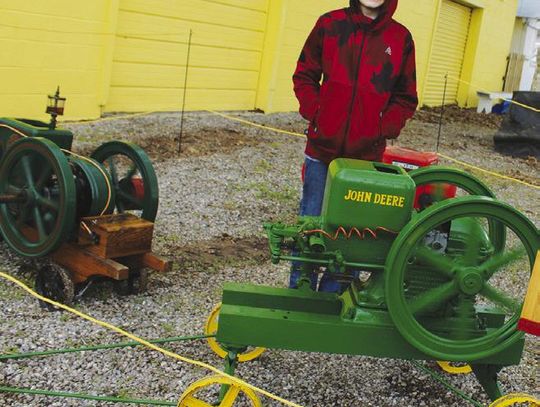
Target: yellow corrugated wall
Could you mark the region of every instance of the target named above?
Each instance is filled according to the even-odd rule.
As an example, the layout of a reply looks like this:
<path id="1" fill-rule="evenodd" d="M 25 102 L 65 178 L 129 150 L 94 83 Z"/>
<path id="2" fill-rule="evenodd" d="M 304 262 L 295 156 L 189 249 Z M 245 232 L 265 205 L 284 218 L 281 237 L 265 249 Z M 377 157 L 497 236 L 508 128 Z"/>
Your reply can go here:
<path id="1" fill-rule="evenodd" d="M 114 54 L 110 94 L 106 107 L 108 111 L 178 110 L 182 103 L 190 29 L 193 32 L 187 83 L 186 106 L 187 110 L 204 109 L 254 109 L 267 19 L 267 0 L 223 0 L 216 2 L 204 0 L 175 1 L 167 0 L 121 0 Z"/>
<path id="2" fill-rule="evenodd" d="M 272 0 L 269 11 L 269 16 L 272 20 L 271 28 L 267 33 L 267 43 L 265 47 L 265 52 L 272 52 L 272 56 L 262 68 L 260 86 L 260 93 L 257 103 L 257 107 L 265 111 L 289 111 L 297 109 L 297 102 L 292 91 L 292 77 L 300 52 L 309 33 L 312 29 L 319 16 L 328 11 L 348 5 L 348 0 L 321 0 L 314 2 L 308 2 L 300 0 Z"/>
<path id="3" fill-rule="evenodd" d="M 189 30 L 193 29 L 193 44 L 188 82 L 187 109 L 245 109 L 260 108 L 268 112 L 297 110 L 297 104 L 292 91 L 291 77 L 302 45 L 318 16 L 327 11 L 348 5 L 348 0 L 319 0 L 313 3 L 302 0 L 102 0 L 85 1 L 81 0 L 27 0 L 20 2 L 0 0 L 0 45 L 2 49 L 0 60 L 0 116 L 43 117 L 46 97 L 59 83 L 67 98 L 66 119 L 98 117 L 104 111 L 177 110 L 181 108 Z M 457 100 L 463 105 L 475 105 L 477 92 L 467 81 L 487 90 L 501 90 L 518 0 L 464 0 L 458 2 L 472 8 L 471 24 L 466 46 Z M 442 0 L 400 0 L 396 18 L 412 30 L 417 48 L 417 67 L 420 96 L 422 102 Z"/>
<path id="4" fill-rule="evenodd" d="M 110 24 L 117 7 L 116 1 L 106 0 L 78 1 L 70 0 L 41 1 L 35 0 L 14 1 L 0 0 L 0 116 L 12 116 L 38 118 L 45 118 L 46 94 L 55 92 L 57 85 L 61 85 L 62 94 L 70 96 L 65 113 L 72 118 L 95 117 L 101 114 L 100 108 L 106 95 L 106 62 L 107 42 L 112 36 Z"/>

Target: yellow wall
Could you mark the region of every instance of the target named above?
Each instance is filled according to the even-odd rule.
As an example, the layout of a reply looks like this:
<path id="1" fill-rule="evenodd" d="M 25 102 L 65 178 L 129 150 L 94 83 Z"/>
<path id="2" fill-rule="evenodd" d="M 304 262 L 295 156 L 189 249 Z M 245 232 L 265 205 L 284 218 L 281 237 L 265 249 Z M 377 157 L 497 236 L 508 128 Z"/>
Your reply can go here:
<path id="1" fill-rule="evenodd" d="M 319 0 L 313 3 L 302 0 L 91 0 L 27 0 L 19 2 L 0 0 L 0 44 L 2 51 L 0 58 L 0 116 L 44 117 L 46 94 L 53 92 L 58 84 L 67 98 L 66 118 L 92 118 L 111 111 L 180 110 L 182 102 L 189 30 L 193 31 L 186 109 L 247 109 L 260 108 L 268 112 L 297 110 L 297 103 L 293 95 L 291 78 L 301 47 L 318 16 L 327 11 L 348 5 L 348 0 Z M 489 90 L 501 90 L 517 7 L 517 0 L 465 0 L 459 2 L 474 8 L 462 79 Z M 417 63 L 420 97 L 424 87 L 440 0 L 401 0 L 396 18 L 412 30 L 417 48 Z M 474 105 L 476 90 L 462 83 L 459 93 L 460 104 Z"/>
<path id="2" fill-rule="evenodd" d="M 121 0 L 113 63 L 110 96 L 106 107 L 106 111 L 178 110 L 182 102 L 190 29 L 192 34 L 186 103 L 187 110 L 204 109 L 254 109 L 266 26 L 267 0 L 223 0 L 219 2 L 211 2 L 204 0 L 177 1 L 163 0 Z"/>
<path id="3" fill-rule="evenodd" d="M 469 43 L 467 48 L 464 68 L 461 79 L 474 84 L 475 88 L 464 83 L 460 88 L 460 102 L 469 106 L 477 104 L 478 99 L 476 95 L 477 88 L 490 91 L 501 91 L 503 87 L 503 80 L 507 65 L 507 60 L 510 50 L 515 19 L 518 4 L 518 0 L 470 0 L 469 2 L 478 7 L 473 10 Z"/>
<path id="4" fill-rule="evenodd" d="M 46 95 L 55 91 L 60 84 L 62 94 L 70 96 L 66 109 L 66 114 L 73 118 L 92 117 L 99 116 L 104 97 L 106 42 L 111 37 L 108 22 L 114 1 L 108 0 L 77 1 L 69 0 L 39 1 L 24 1 L 0 0 L 0 112 L 0 116 L 11 116 L 41 118 L 45 118 Z"/>
<path id="5" fill-rule="evenodd" d="M 272 29 L 267 32 L 267 43 L 265 47 L 265 53 L 270 52 L 272 56 L 263 68 L 259 85 L 260 93 L 257 102 L 257 107 L 265 111 L 289 111 L 296 110 L 298 105 L 292 90 L 292 77 L 300 52 L 309 33 L 312 29 L 319 16 L 328 11 L 348 5 L 348 0 L 321 0 L 314 2 L 308 2 L 301 0 L 272 0 L 269 11 L 269 17 L 273 20 Z"/>

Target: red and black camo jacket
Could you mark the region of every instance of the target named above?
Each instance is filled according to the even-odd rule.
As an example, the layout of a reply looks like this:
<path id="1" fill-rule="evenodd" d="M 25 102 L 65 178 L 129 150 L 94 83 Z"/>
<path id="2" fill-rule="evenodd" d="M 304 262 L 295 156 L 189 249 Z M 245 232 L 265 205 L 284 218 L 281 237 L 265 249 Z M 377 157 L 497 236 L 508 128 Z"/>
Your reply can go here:
<path id="1" fill-rule="evenodd" d="M 396 138 L 407 121 L 414 113 L 418 103 L 416 88 L 415 49 L 411 34 L 405 27 L 391 18 L 397 7 L 397 0 L 387 0 L 378 18 L 372 21 L 359 11 L 348 8 L 332 11 L 320 17 L 308 38 L 300 56 L 293 78 L 295 92 L 300 104 L 300 113 L 310 124 L 307 135 L 306 155 L 328 163 L 338 157 L 352 158 L 379 161 L 386 146 L 386 139 Z"/>

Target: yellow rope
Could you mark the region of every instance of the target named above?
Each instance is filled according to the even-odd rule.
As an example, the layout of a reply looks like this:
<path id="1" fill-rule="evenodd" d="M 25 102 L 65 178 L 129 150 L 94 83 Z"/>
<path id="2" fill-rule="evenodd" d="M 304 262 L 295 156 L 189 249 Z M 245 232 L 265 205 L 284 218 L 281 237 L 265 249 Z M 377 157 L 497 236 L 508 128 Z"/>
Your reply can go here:
<path id="1" fill-rule="evenodd" d="M 540 109 L 535 108 L 531 106 L 515 101 L 514 100 L 501 97 L 499 99 L 524 108 L 535 112 L 540 114 Z M 447 77 L 456 81 L 464 83 L 483 93 L 487 93 L 488 94 L 493 92 L 487 91 L 476 85 L 472 83 L 459 78 L 456 78 L 452 76 L 448 75 Z"/>
<path id="2" fill-rule="evenodd" d="M 145 112 L 135 113 L 122 115 L 118 116 L 113 116 L 102 118 L 92 120 L 73 122 L 62 122 L 62 124 L 77 125 L 83 125 L 87 124 L 104 122 L 124 119 L 135 118 L 133 117 L 143 116 L 155 113 L 157 113 L 157 111 L 147 111 Z"/>
<path id="3" fill-rule="evenodd" d="M 94 318 L 79 311 L 38 294 L 22 282 L 8 274 L 0 272 L 1 277 L 17 285 L 35 298 L 53 305 L 103 327 L 116 332 L 146 347 L 154 350 L 172 358 L 209 370 L 221 376 L 226 377 L 239 386 L 247 388 L 291 407 L 303 407 L 295 403 L 289 401 L 257 387 L 235 377 L 225 373 L 211 365 L 182 356 L 155 345 L 126 331 L 111 324 Z"/>
<path id="4" fill-rule="evenodd" d="M 528 183 L 524 181 L 507 176 L 478 167 L 453 158 L 441 153 L 437 153 L 439 156 L 448 160 L 469 168 L 488 174 L 492 176 L 520 183 L 529 187 L 536 189 L 540 189 L 540 186 Z"/>
<path id="5" fill-rule="evenodd" d="M 293 132 L 275 128 L 268 126 L 262 125 L 252 122 L 219 112 L 208 110 L 210 113 L 235 121 L 255 127 L 279 133 L 284 134 L 302 137 L 305 137 L 305 135 L 298 133 Z"/>
<path id="6" fill-rule="evenodd" d="M 83 125 L 96 123 L 110 121 L 125 119 L 128 119 L 136 117 L 148 115 L 158 113 L 168 113 L 164 111 L 144 111 L 146 112 L 132 113 L 123 115 L 113 116 L 102 118 L 88 120 L 74 121 L 64 121 L 60 122 L 61 124 L 73 126 L 72 125 L 78 126 L 76 125 Z M 202 114 L 199 112 L 200 116 Z M 206 115 L 206 113 L 203 114 Z"/>
<path id="7" fill-rule="evenodd" d="M 438 153 L 439 156 L 464 166 L 467 167 L 472 168 L 490 175 L 504 179 L 516 182 L 536 189 L 540 189 L 540 186 L 534 185 L 518 179 L 507 176 L 491 171 L 480 168 L 466 163 L 445 155 L 441 153 Z M 255 123 L 219 112 L 209 111 L 211 113 L 218 115 L 227 119 L 235 121 L 249 125 L 255 127 L 262 128 L 269 131 L 297 136 L 301 137 L 305 137 L 305 135 L 298 133 L 283 130 Z"/>

